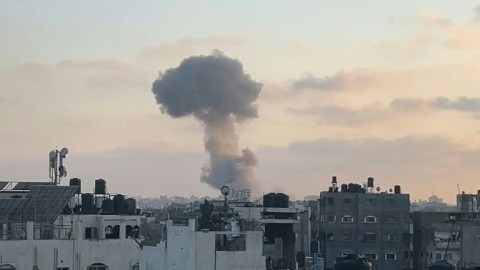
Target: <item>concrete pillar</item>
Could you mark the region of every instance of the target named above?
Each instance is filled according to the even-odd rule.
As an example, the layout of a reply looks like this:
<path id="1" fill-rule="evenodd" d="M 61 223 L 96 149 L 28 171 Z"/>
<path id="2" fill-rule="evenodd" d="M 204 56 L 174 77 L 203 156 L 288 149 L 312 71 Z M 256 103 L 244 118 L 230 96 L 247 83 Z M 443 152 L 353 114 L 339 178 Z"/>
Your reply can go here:
<path id="1" fill-rule="evenodd" d="M 27 230 L 26 228 L 27 235 L 27 239 L 30 240 L 34 240 L 34 222 L 32 221 L 27 221 Z"/>

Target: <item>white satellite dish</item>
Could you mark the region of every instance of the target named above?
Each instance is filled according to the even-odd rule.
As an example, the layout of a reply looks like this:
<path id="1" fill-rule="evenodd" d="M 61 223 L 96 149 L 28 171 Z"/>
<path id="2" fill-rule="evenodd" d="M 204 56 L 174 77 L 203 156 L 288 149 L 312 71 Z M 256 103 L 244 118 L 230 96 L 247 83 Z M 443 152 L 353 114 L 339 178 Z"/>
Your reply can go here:
<path id="1" fill-rule="evenodd" d="M 223 186 L 222 185 L 221 190 L 222 195 L 227 196 L 228 196 L 230 192 L 230 188 L 227 186 Z"/>
<path id="2" fill-rule="evenodd" d="M 378 192 L 380 192 L 381 188 L 379 187 L 377 187 L 376 190 Z"/>

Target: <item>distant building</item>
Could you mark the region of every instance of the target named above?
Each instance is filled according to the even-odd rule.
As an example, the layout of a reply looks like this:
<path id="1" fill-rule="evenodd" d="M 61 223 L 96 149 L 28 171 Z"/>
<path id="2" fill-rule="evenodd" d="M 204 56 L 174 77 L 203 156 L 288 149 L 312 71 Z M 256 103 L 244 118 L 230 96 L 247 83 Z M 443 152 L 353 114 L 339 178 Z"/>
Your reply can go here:
<path id="1" fill-rule="evenodd" d="M 409 207 L 410 203 L 409 195 L 401 193 L 400 186 L 395 186 L 395 191 L 385 192 L 379 192 L 374 190 L 373 178 L 369 178 L 368 183 L 363 186 L 356 184 L 344 184 L 338 187 L 336 177 L 333 177 L 329 191 L 321 192 L 318 204 L 317 222 L 318 226 L 317 235 L 319 242 L 319 251 L 325 258 L 326 269 L 332 269 L 335 259 L 339 256 L 353 253 L 363 255 L 369 258 L 376 270 L 403 269 L 412 269 L 412 264 L 410 240 L 411 236 Z"/>
<path id="2" fill-rule="evenodd" d="M 474 267 L 480 267 L 480 231 L 480 215 L 473 216 L 458 212 L 413 212 L 414 232 L 414 269 L 422 270 L 426 269 L 430 264 L 441 261 L 447 261 L 458 266 L 462 269 L 477 269 Z"/>

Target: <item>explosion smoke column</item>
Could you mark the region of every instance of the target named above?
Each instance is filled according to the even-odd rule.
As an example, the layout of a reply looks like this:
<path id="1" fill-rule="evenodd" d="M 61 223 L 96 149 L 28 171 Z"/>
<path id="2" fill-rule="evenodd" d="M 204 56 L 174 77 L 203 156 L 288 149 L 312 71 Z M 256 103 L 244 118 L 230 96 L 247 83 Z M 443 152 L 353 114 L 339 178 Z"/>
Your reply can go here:
<path id="1" fill-rule="evenodd" d="M 210 155 L 210 163 L 202 168 L 201 180 L 216 188 L 227 185 L 237 188 L 255 189 L 254 168 L 259 164 L 255 154 L 247 148 L 240 151 L 238 143 L 238 137 L 235 131 L 235 124 L 259 117 L 257 107 L 254 103 L 258 98 L 262 85 L 252 80 L 249 75 L 244 73 L 243 66 L 238 60 L 229 58 L 215 50 L 210 56 L 194 56 L 184 59 L 178 67 L 166 70 L 153 84 L 152 90 L 162 112 L 166 113 L 175 118 L 183 117 L 192 115 L 204 124 L 205 141 L 205 149 Z"/>

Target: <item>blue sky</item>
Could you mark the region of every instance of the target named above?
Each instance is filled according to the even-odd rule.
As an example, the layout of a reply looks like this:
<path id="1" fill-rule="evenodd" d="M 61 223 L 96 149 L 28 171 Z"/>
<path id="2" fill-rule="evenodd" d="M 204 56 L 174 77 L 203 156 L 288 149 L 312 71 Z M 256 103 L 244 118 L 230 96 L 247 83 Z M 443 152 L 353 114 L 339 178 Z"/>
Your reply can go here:
<path id="1" fill-rule="evenodd" d="M 346 181 L 361 181 L 369 176 L 379 177 L 385 186 L 402 183 L 414 199 L 429 196 L 432 184 L 453 187 L 437 192 L 448 201 L 453 201 L 454 178 L 461 177 L 461 184 L 468 191 L 478 190 L 477 182 L 480 172 L 473 162 L 480 159 L 480 75 L 480 14 L 474 14 L 479 0 L 441 1 L 205 1 L 16 1 L 0 1 L 0 113 L 7 116 L 0 120 L 0 145 L 5 151 L 0 156 L 0 179 L 42 179 L 46 176 L 43 159 L 51 148 L 65 145 L 71 148 L 71 173 L 92 182 L 96 178 L 112 179 L 112 189 L 146 195 L 171 194 L 216 194 L 214 190 L 198 181 L 200 169 L 205 161 L 202 126 L 193 119 L 172 119 L 160 112 L 151 92 L 151 84 L 161 71 L 177 66 L 183 59 L 192 55 L 208 54 L 215 48 L 242 62 L 247 73 L 264 85 L 258 102 L 260 118 L 237 127 L 241 143 L 256 152 L 260 159 L 257 175 L 262 191 L 295 189 L 294 196 L 301 197 L 325 189 L 331 175 L 338 175 Z M 382 159 L 364 159 L 362 154 L 371 150 Z M 131 186 L 130 179 L 140 177 L 145 185 Z M 320 148 L 335 145 L 342 149 L 341 153 Z M 32 164 L 29 171 L 11 169 L 28 166 Z"/>

